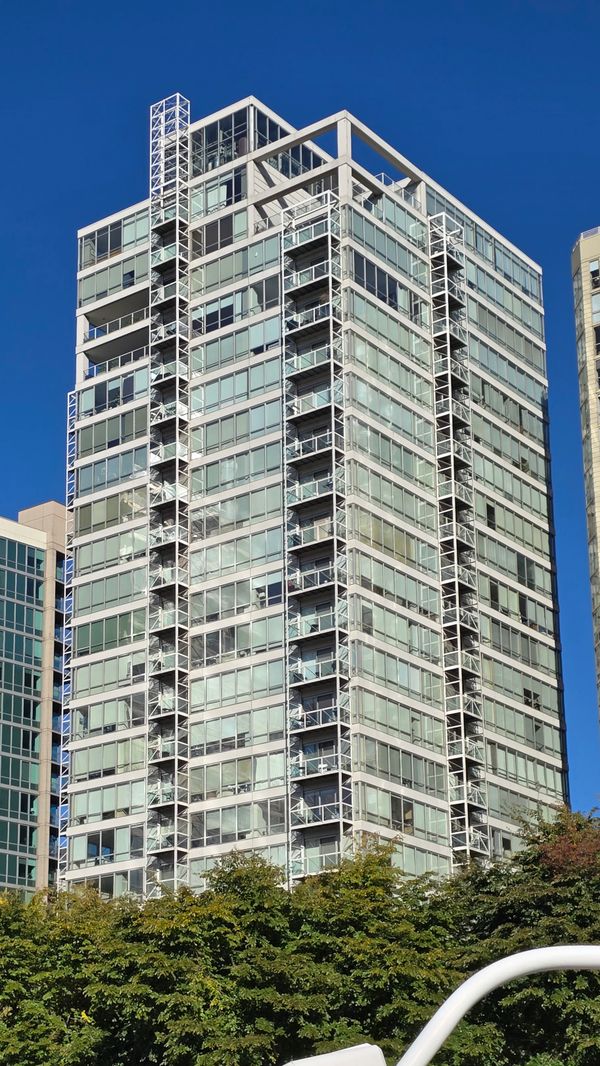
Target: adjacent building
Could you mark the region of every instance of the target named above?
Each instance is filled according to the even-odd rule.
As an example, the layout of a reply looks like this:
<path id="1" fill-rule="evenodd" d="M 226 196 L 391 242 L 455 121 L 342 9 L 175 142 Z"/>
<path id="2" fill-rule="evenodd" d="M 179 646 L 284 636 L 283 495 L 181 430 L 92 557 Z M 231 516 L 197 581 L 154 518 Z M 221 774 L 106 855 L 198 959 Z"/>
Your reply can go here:
<path id="1" fill-rule="evenodd" d="M 26 896 L 57 882 L 60 734 L 64 592 L 65 507 L 52 501 L 19 512 L 17 522 L 0 518 L 0 823 L 0 890 L 13 889 Z"/>
<path id="2" fill-rule="evenodd" d="M 67 618 L 60 848 L 62 877 L 67 885 L 91 883 L 108 895 L 201 885 L 208 867 L 231 848 L 255 850 L 284 867 L 291 882 L 335 863 L 359 842 L 376 837 L 397 840 L 397 862 L 408 872 L 447 871 L 468 860 L 508 854 L 518 845 L 522 811 L 550 811 L 567 793 L 548 439 L 542 282 L 540 267 L 346 111 L 298 131 L 253 97 L 192 123 L 188 100 L 176 94 L 151 108 L 149 197 L 79 231 L 76 387 L 69 399 L 68 453 Z"/>
<path id="3" fill-rule="evenodd" d="M 597 684 L 600 692 L 600 580 L 598 554 L 598 542 L 600 527 L 600 418 L 598 402 L 600 385 L 600 227 L 581 233 L 572 253 L 572 263 L 581 423 L 583 447 L 584 475 L 594 642 Z"/>

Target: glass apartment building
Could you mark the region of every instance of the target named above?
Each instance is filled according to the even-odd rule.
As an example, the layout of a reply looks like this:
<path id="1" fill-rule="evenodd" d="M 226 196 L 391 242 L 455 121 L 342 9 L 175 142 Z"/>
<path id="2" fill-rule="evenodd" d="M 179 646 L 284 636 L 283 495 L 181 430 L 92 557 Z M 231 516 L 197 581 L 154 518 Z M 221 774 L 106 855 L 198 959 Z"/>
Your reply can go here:
<path id="1" fill-rule="evenodd" d="M 335 863 L 358 844 L 374 837 L 395 840 L 397 861 L 408 873 L 449 870 L 467 860 L 507 854 L 518 845 L 518 818 L 523 811 L 550 811 L 567 793 L 549 460 L 541 273 L 533 262 L 346 111 L 298 131 L 252 97 L 192 123 L 189 102 L 177 94 L 151 108 L 149 198 L 79 231 L 76 387 L 69 399 L 67 605 L 60 848 L 62 876 L 67 884 L 91 883 L 108 895 L 201 885 L 208 867 L 232 848 L 257 851 L 283 867 L 290 882 Z M 375 158 L 383 174 L 362 165 Z"/>
<path id="2" fill-rule="evenodd" d="M 581 423 L 583 447 L 584 478 L 594 641 L 597 685 L 600 692 L 600 580 L 598 550 L 600 531 L 600 416 L 599 405 L 600 383 L 600 226 L 581 234 L 573 249 L 572 263 Z"/>
<path id="3" fill-rule="evenodd" d="M 65 510 L 62 504 L 51 502 L 20 511 L 17 523 L 0 517 L 0 890 L 14 890 L 25 896 L 56 882 L 58 847 L 62 646 L 64 611 L 64 558 Z"/>

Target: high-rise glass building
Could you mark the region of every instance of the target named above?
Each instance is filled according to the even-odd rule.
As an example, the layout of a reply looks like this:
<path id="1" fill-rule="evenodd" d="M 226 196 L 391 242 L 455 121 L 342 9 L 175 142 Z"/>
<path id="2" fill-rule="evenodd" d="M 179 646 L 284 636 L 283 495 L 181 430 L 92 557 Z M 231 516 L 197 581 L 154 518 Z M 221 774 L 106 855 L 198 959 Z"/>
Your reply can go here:
<path id="1" fill-rule="evenodd" d="M 567 795 L 547 431 L 545 350 L 540 270 L 533 262 L 346 111 L 298 131 L 252 97 L 192 123 L 188 101 L 176 94 L 151 107 L 149 198 L 79 231 L 77 384 L 68 404 L 68 576 L 61 849 L 62 872 L 68 884 L 90 882 L 109 895 L 201 884 L 207 868 L 232 847 L 259 851 L 285 868 L 290 880 L 319 871 L 369 837 L 397 840 L 397 860 L 407 872 L 446 871 L 465 860 L 505 854 L 517 845 L 520 812 L 550 809 Z"/>
<path id="2" fill-rule="evenodd" d="M 599 407 L 600 379 L 600 226 L 581 233 L 573 249 L 572 262 L 581 424 L 582 431 L 585 493 L 594 642 L 597 684 L 600 692 L 600 578 L 598 552 L 600 529 L 600 414 Z"/>
<path id="3" fill-rule="evenodd" d="M 59 790 L 64 582 L 65 508 L 61 504 L 50 502 L 21 511 L 16 522 L 0 517 L 0 890 L 13 890 L 27 896 L 56 882 L 58 848 Z"/>

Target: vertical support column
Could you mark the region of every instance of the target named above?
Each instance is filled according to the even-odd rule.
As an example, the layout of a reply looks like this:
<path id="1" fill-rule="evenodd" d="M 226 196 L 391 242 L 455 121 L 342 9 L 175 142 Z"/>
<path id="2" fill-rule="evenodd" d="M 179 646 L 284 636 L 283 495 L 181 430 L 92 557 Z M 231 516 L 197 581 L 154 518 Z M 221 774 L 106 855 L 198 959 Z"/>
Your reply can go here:
<path id="1" fill-rule="evenodd" d="M 317 871 L 328 861 L 336 862 L 351 844 L 352 822 L 351 754 L 349 716 L 349 675 L 344 443 L 340 225 L 339 202 L 332 193 L 324 193 L 283 212 L 281 285 L 283 309 L 282 330 L 284 361 L 284 448 L 285 596 L 287 687 L 287 739 L 290 881 Z"/>
<path id="2" fill-rule="evenodd" d="M 150 446 L 148 493 L 149 553 L 148 576 L 148 698 L 146 868 L 146 893 L 151 897 L 188 884 L 189 808 L 189 743 L 188 552 L 189 548 L 188 489 L 189 353 L 188 208 L 190 104 L 177 93 L 151 107 L 150 214 L 151 248 L 150 306 L 151 310 L 149 422 Z"/>
<path id="3" fill-rule="evenodd" d="M 477 579 L 475 553 L 472 444 L 465 320 L 464 246 L 461 227 L 442 213 L 429 219 L 435 398 L 436 448 L 441 569 L 444 679 L 451 847 L 455 864 L 490 855 L 485 784 L 485 759 L 482 718 Z"/>

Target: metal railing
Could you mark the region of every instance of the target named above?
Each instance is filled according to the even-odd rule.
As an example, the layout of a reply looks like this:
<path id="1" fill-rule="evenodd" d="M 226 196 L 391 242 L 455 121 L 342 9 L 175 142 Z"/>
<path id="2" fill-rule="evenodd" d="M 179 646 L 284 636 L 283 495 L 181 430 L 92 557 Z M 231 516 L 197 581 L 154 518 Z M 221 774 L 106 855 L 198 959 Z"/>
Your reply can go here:
<path id="1" fill-rule="evenodd" d="M 90 324 L 88 330 L 84 334 L 84 342 L 99 339 L 128 327 L 147 320 L 149 315 L 149 308 L 142 308 L 105 323 L 94 326 Z"/>

